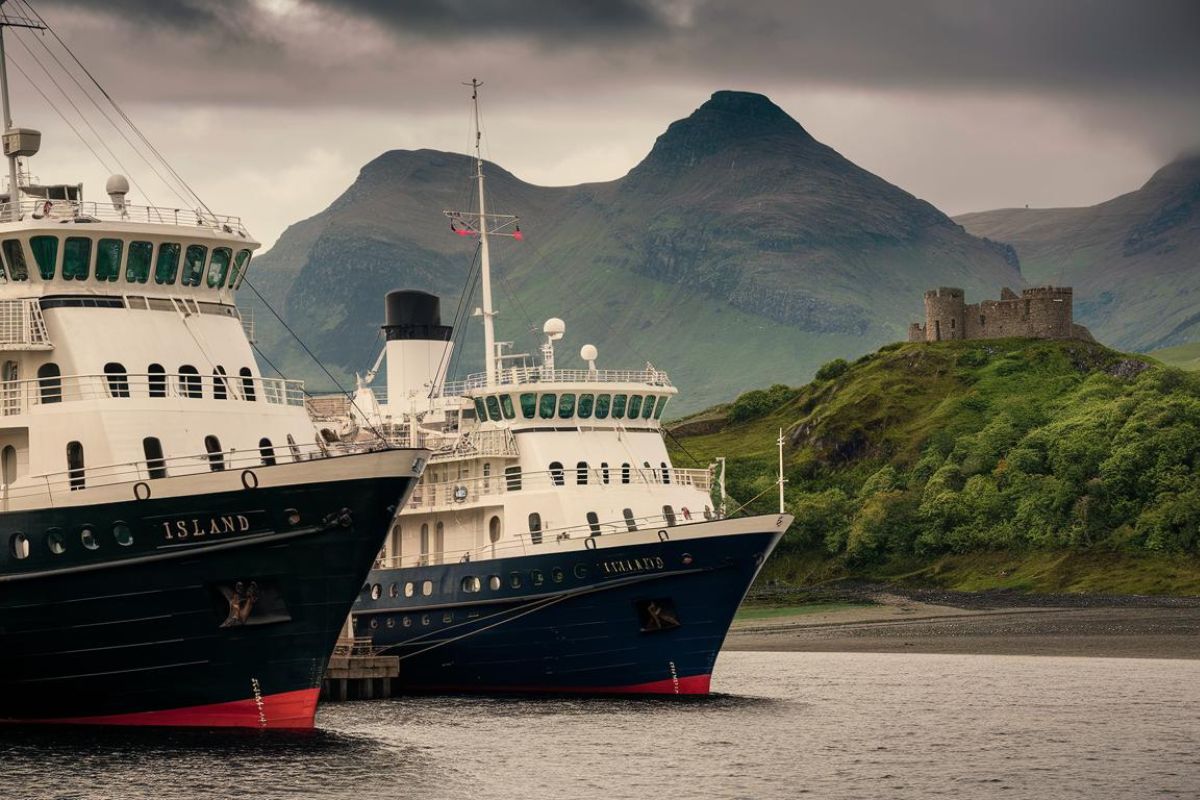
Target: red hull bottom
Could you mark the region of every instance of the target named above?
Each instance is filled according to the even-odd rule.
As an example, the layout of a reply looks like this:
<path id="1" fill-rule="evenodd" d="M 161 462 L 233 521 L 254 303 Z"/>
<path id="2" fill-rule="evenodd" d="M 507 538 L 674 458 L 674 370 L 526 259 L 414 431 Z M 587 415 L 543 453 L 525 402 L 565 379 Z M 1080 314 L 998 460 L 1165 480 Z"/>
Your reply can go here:
<path id="1" fill-rule="evenodd" d="M 286 729 L 312 729 L 320 690 L 313 688 L 215 704 L 123 714 L 69 718 L 17 720 L 9 719 L 4 722 L 15 723 L 126 726 Z"/>
<path id="2" fill-rule="evenodd" d="M 414 689 L 424 693 L 437 693 L 442 692 L 486 694 L 491 693 L 524 694 L 609 695 L 631 694 L 654 695 L 706 695 L 710 693 L 711 675 L 706 674 L 621 686 L 424 686 Z"/>

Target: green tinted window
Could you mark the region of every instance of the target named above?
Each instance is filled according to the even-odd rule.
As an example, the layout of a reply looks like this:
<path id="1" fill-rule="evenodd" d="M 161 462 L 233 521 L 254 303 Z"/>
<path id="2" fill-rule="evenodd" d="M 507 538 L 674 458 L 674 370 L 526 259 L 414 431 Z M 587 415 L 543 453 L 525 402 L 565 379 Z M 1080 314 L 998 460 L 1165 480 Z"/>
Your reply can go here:
<path id="1" fill-rule="evenodd" d="M 126 264 L 126 279 L 128 283 L 146 283 L 149 275 L 153 251 L 153 246 L 150 242 L 140 241 L 130 242 Z"/>
<path id="2" fill-rule="evenodd" d="M 539 406 L 539 416 L 543 419 L 552 419 L 555 414 L 557 398 L 555 394 L 542 394 Z"/>
<path id="3" fill-rule="evenodd" d="M 668 400 L 668 396 L 661 396 L 657 404 L 654 414 L 654 419 L 661 419 L 665 406 Z"/>
<path id="4" fill-rule="evenodd" d="M 162 243 L 159 247 L 155 270 L 155 283 L 160 284 L 170 285 L 175 283 L 180 259 L 181 247 L 180 243 Z"/>
<path id="5" fill-rule="evenodd" d="M 533 393 L 524 393 L 520 395 L 520 403 L 524 419 L 533 419 L 535 415 L 537 406 L 537 396 Z"/>
<path id="6" fill-rule="evenodd" d="M 62 276 L 65 280 L 85 280 L 89 277 L 92 245 L 91 239 L 86 237 L 66 237 L 64 244 L 64 250 Z"/>
<path id="7" fill-rule="evenodd" d="M 510 420 L 515 418 L 515 412 L 513 403 L 510 395 L 505 394 L 500 396 L 501 407 L 503 415 L 506 420 Z"/>
<path id="8" fill-rule="evenodd" d="M 501 420 L 501 413 L 498 398 L 495 396 L 488 396 L 485 400 L 488 416 L 491 421 L 497 422 Z"/>
<path id="9" fill-rule="evenodd" d="M 3 241 L 3 254 L 9 277 L 13 280 L 23 281 L 28 279 L 28 271 L 21 242 L 17 239 L 8 239 Z"/>
<path id="10" fill-rule="evenodd" d="M 232 250 L 222 247 L 213 249 L 212 257 L 210 261 L 207 278 L 207 283 L 210 288 L 223 287 L 232 257 Z"/>
<path id="11" fill-rule="evenodd" d="M 642 397 L 638 395 L 631 395 L 628 402 L 627 417 L 630 419 L 636 419 L 639 415 L 641 409 Z"/>
<path id="12" fill-rule="evenodd" d="M 487 421 L 487 413 L 483 398 L 477 397 L 474 398 L 474 402 L 477 418 L 482 421 Z"/>
<path id="13" fill-rule="evenodd" d="M 574 415 L 575 405 L 575 394 L 571 393 L 564 393 L 561 397 L 558 410 L 558 416 L 563 419 L 569 419 Z"/>
<path id="14" fill-rule="evenodd" d="M 595 417 L 598 419 L 604 419 L 608 417 L 611 399 L 610 395 L 605 394 L 597 397 L 595 405 Z"/>
<path id="15" fill-rule="evenodd" d="M 627 396 L 623 394 L 614 395 L 612 413 L 613 418 L 620 419 L 624 417 L 625 410 L 627 403 Z"/>
<path id="16" fill-rule="evenodd" d="M 234 260 L 228 283 L 229 288 L 237 288 L 240 281 L 245 275 L 251 256 L 251 251 L 247 249 L 243 249 L 238 252 Z"/>
<path id="17" fill-rule="evenodd" d="M 185 251 L 184 262 L 180 283 L 185 286 L 199 286 L 203 274 L 207 251 L 207 247 L 200 245 L 189 245 Z"/>
<path id="18" fill-rule="evenodd" d="M 656 399 L 655 396 L 646 396 L 643 410 L 641 415 L 643 419 L 649 419 L 652 415 Z"/>
<path id="19" fill-rule="evenodd" d="M 39 274 L 43 280 L 52 280 L 55 275 L 57 258 L 58 238 L 54 236 L 35 236 L 30 239 L 30 245 L 39 269 Z"/>
<path id="20" fill-rule="evenodd" d="M 592 394 L 581 394 L 578 401 L 577 412 L 578 417 L 585 419 L 590 418 L 593 409 L 594 397 Z"/>
<path id="21" fill-rule="evenodd" d="M 96 279 L 102 281 L 116 281 L 119 276 L 123 246 L 122 240 L 106 238 L 101 238 L 97 244 L 96 267 Z"/>

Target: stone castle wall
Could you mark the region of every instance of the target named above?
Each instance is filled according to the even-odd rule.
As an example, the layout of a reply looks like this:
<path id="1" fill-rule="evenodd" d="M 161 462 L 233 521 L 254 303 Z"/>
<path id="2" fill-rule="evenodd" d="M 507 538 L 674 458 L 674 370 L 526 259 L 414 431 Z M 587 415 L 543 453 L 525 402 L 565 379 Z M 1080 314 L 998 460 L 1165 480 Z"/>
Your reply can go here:
<path id="1" fill-rule="evenodd" d="M 963 289 L 943 287 L 925 292 L 925 324 L 914 323 L 909 327 L 908 340 L 912 342 L 1015 337 L 1054 339 L 1092 339 L 1086 328 L 1073 322 L 1073 292 L 1071 288 L 1046 286 L 1023 290 L 1019 296 L 1007 288 L 1002 291 L 1001 299 L 966 305 Z"/>

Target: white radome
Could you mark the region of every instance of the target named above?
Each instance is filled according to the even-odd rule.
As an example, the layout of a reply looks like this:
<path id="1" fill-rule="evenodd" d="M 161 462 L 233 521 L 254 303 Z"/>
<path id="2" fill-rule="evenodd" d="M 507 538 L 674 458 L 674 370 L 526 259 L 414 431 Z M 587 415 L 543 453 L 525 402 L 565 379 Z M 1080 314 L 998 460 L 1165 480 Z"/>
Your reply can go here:
<path id="1" fill-rule="evenodd" d="M 596 360 L 598 356 L 598 350 L 594 344 L 584 344 L 580 351 L 580 358 L 585 361 L 591 362 Z"/>
<path id="2" fill-rule="evenodd" d="M 554 317 L 547 320 L 544 324 L 543 329 L 543 333 L 553 341 L 561 339 L 565 333 L 565 323 L 562 319 Z"/>

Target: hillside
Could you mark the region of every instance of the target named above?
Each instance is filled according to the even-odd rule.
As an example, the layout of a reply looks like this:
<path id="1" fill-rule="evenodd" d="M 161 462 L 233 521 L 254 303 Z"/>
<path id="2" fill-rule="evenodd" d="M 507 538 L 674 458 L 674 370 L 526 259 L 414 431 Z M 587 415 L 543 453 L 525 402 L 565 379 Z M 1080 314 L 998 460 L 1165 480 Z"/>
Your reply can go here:
<path id="1" fill-rule="evenodd" d="M 1167 365 L 1188 370 L 1200 370 L 1200 343 L 1196 342 L 1184 344 L 1153 351 L 1148 354 Z"/>
<path id="2" fill-rule="evenodd" d="M 847 575 L 958 587 L 1200 594 L 1200 377 L 1085 342 L 997 340 L 891 345 L 852 364 L 833 362 L 811 383 L 797 390 L 782 386 L 746 393 L 733 403 L 695 415 L 675 425 L 681 464 L 728 454 L 730 495 L 745 500 L 767 491 L 753 508 L 772 511 L 776 431 L 786 430 L 787 502 L 797 519 L 767 575 L 802 582 Z"/>
<path id="3" fill-rule="evenodd" d="M 1177 160 L 1159 170 L 1139 189 L 1092 207 L 1049 209 L 1004 209 L 963 215 L 956 218 L 969 232 L 1013 245 L 1019 257 L 1024 275 L 1031 284 L 1050 283 L 1075 286 L 1075 317 L 1099 339 L 1125 349 L 1146 351 L 1184 343 L 1200 338 L 1200 314 L 1194 296 L 1200 289 L 1200 272 L 1195 267 L 1200 258 L 1200 153 Z"/>
<path id="4" fill-rule="evenodd" d="M 490 211 L 520 213 L 524 242 L 499 241 L 494 248 L 499 338 L 514 341 L 516 352 L 530 352 L 543 319 L 561 315 L 568 324 L 563 366 L 573 366 L 579 345 L 598 344 L 602 367 L 640 366 L 647 360 L 668 371 L 682 391 L 676 410 L 700 409 L 764 378 L 799 383 L 830 357 L 860 354 L 904 335 L 906 324 L 920 312 L 922 291 L 938 284 L 962 286 L 975 297 L 1024 283 L 1010 249 L 970 236 L 937 209 L 844 159 L 762 95 L 719 91 L 689 117 L 669 125 L 643 161 L 617 181 L 569 187 L 531 186 L 495 164 L 487 166 Z M 423 150 L 387 152 L 364 167 L 354 184 L 325 211 L 288 229 L 273 249 L 256 260 L 251 279 L 322 358 L 344 374 L 367 368 L 374 356 L 385 290 L 406 286 L 440 293 L 449 315 L 457 305 L 473 255 L 473 241 L 451 235 L 440 210 L 470 204 L 470 160 L 461 155 Z M 261 313 L 260 342 L 274 364 L 321 387 L 327 383 Z M 482 350 L 475 320 L 471 320 L 460 370 L 477 369 Z"/>

